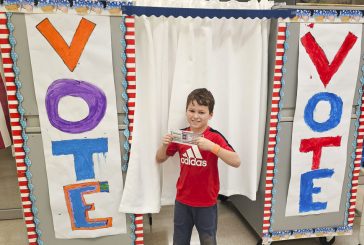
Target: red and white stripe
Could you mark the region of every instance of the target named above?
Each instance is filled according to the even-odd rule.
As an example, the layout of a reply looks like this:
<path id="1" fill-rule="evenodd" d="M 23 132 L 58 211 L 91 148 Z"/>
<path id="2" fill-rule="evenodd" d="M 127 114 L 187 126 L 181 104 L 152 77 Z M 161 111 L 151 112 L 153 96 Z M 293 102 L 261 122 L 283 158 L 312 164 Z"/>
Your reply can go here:
<path id="1" fill-rule="evenodd" d="M 13 72 L 13 62 L 10 55 L 11 47 L 9 41 L 9 31 L 7 27 L 7 18 L 5 13 L 0 13 L 0 46 L 2 58 L 7 96 L 10 115 L 10 122 L 12 134 L 12 137 L 15 149 L 15 155 L 17 170 L 18 181 L 19 185 L 24 218 L 26 225 L 28 240 L 30 245 L 36 245 L 37 243 L 38 235 L 35 230 L 34 216 L 32 212 L 32 203 L 30 199 L 30 191 L 28 187 L 28 180 L 26 176 L 26 171 L 27 167 L 24 161 L 25 155 L 23 148 L 23 139 L 21 135 L 22 129 L 20 123 L 20 115 L 17 109 L 18 105 L 19 104 L 15 94 L 16 93 L 15 76 Z"/>
<path id="2" fill-rule="evenodd" d="M 135 45 L 135 18 L 132 16 L 126 16 L 125 18 L 126 34 L 125 32 L 126 48 L 126 71 L 127 69 L 126 79 L 128 83 L 127 87 L 127 91 L 128 100 L 127 104 L 128 110 L 129 129 L 130 135 L 128 140 L 131 145 L 132 141 L 132 137 L 134 121 L 135 102 L 136 94 L 136 68 Z M 144 245 L 143 221 L 143 214 L 135 214 L 135 239 L 136 237 L 135 244 L 138 245 Z"/>
<path id="3" fill-rule="evenodd" d="M 136 73 L 135 50 L 135 21 L 134 17 L 130 16 L 126 16 L 125 20 L 126 32 L 125 36 L 126 42 L 126 68 L 127 70 L 126 79 L 128 83 L 127 90 L 127 94 L 129 99 L 127 104 L 128 108 L 129 131 L 130 133 L 129 142 L 130 144 L 132 140 L 132 136 L 134 121 L 135 102 L 136 94 Z"/>
<path id="4" fill-rule="evenodd" d="M 135 239 L 136 237 L 134 245 L 144 245 L 144 241 L 143 224 L 143 214 L 135 214 Z"/>
<path id="5" fill-rule="evenodd" d="M 364 129 L 364 94 L 361 99 L 362 103 L 360 110 L 361 110 L 359 121 L 358 134 L 357 139 L 356 156 L 354 160 L 354 168 L 352 174 L 353 175 L 352 180 L 352 189 L 350 190 L 351 194 L 350 201 L 349 199 L 350 204 L 348 212 L 348 226 L 353 226 L 354 219 L 355 215 L 355 207 L 357 195 L 360 170 L 361 166 L 362 153 L 363 149 Z"/>
<path id="6" fill-rule="evenodd" d="M 278 23 L 278 31 L 276 47 L 276 53 L 274 73 L 273 86 L 270 117 L 269 140 L 268 144 L 267 157 L 266 179 L 266 183 L 264 204 L 263 227 L 263 234 L 267 234 L 269 232 L 270 224 L 271 213 L 272 199 L 273 179 L 274 175 L 274 163 L 276 140 L 278 120 L 279 107 L 280 97 L 280 91 L 282 86 L 281 82 L 284 50 L 284 43 L 286 39 L 286 23 L 280 22 L 282 23 Z"/>

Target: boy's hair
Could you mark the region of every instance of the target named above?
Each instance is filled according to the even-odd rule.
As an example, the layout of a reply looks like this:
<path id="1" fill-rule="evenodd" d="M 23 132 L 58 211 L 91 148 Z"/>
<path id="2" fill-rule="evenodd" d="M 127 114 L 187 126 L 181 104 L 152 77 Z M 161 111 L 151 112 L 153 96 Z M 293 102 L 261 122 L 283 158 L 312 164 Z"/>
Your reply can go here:
<path id="1" fill-rule="evenodd" d="M 207 106 L 209 110 L 209 113 L 212 113 L 214 108 L 215 101 L 213 96 L 211 92 L 205 88 L 201 88 L 193 90 L 189 95 L 188 94 L 186 105 L 186 111 L 188 107 L 188 106 L 191 102 L 195 101 L 200 105 Z"/>

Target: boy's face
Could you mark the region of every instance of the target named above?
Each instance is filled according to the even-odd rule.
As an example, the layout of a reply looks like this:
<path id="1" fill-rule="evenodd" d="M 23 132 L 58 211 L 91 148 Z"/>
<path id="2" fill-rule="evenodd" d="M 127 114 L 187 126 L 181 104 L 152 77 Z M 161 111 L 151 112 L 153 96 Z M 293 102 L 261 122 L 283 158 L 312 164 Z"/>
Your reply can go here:
<path id="1" fill-rule="evenodd" d="M 209 110 L 207 106 L 200 105 L 195 101 L 193 101 L 188 105 L 186 113 L 186 117 L 191 129 L 191 131 L 201 133 L 206 129 L 208 125 L 208 121 L 211 119 L 213 114 L 209 112 Z"/>

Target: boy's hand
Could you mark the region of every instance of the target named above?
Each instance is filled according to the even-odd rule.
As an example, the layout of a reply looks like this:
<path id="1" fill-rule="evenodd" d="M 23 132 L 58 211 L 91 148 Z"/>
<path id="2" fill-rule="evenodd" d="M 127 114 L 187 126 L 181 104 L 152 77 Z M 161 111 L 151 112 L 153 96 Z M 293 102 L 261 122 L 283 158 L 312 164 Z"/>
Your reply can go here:
<path id="1" fill-rule="evenodd" d="M 162 143 L 164 146 L 168 146 L 172 141 L 173 139 L 173 135 L 171 134 L 166 134 L 162 139 Z"/>
<path id="2" fill-rule="evenodd" d="M 172 142 L 173 138 L 173 135 L 171 134 L 166 134 L 162 139 L 162 144 L 157 151 L 156 156 L 156 161 L 157 163 L 161 163 L 167 160 L 169 156 L 168 156 L 166 152 L 168 145 Z"/>
<path id="3" fill-rule="evenodd" d="M 192 142 L 197 145 L 200 149 L 208 151 L 211 151 L 215 145 L 216 144 L 211 141 L 203 137 L 199 137 Z"/>

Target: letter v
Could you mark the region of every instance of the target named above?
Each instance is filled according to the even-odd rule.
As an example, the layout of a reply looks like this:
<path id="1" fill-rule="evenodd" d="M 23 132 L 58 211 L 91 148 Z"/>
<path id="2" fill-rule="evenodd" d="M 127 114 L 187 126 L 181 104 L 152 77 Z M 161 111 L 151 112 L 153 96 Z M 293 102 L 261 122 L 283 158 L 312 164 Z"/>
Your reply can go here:
<path id="1" fill-rule="evenodd" d="M 51 23 L 48 18 L 46 18 L 36 26 L 38 30 L 46 39 L 61 58 L 70 71 L 73 71 L 77 65 L 81 55 L 88 40 L 96 25 L 96 24 L 84 18 L 82 18 L 73 37 L 70 45 L 68 46 L 64 39 Z"/>
<path id="2" fill-rule="evenodd" d="M 349 32 L 346 37 L 340 48 L 336 54 L 331 64 L 330 64 L 324 52 L 310 32 L 308 32 L 301 38 L 301 42 L 313 63 L 314 64 L 322 82 L 325 88 L 330 81 L 332 77 L 337 71 L 345 59 L 348 53 L 354 45 L 358 37 L 353 34 L 354 33 Z"/>

